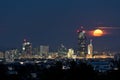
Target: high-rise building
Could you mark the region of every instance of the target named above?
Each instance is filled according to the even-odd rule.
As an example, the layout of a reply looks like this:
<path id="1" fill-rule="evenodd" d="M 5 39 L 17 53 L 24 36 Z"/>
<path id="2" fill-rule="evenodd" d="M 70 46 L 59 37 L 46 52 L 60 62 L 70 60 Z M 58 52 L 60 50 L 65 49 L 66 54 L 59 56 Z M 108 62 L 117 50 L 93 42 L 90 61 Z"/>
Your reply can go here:
<path id="1" fill-rule="evenodd" d="M 58 49 L 58 52 L 59 56 L 65 56 L 67 53 L 67 49 L 62 43 Z"/>
<path id="2" fill-rule="evenodd" d="M 73 58 L 74 52 L 74 50 L 72 49 L 68 49 L 67 57 L 69 58 Z"/>
<path id="3" fill-rule="evenodd" d="M 5 60 L 9 62 L 10 61 L 14 61 L 15 58 L 16 60 L 19 56 L 19 53 L 17 49 L 15 49 L 11 50 L 5 51 L 4 55 L 5 54 L 4 56 Z"/>
<path id="4" fill-rule="evenodd" d="M 86 34 L 84 30 L 77 30 L 78 36 L 78 51 L 77 51 L 79 55 L 85 56 L 87 53 L 87 41 Z"/>
<path id="5" fill-rule="evenodd" d="M 93 53 L 93 49 L 92 40 L 90 40 L 90 44 L 88 46 L 88 54 L 92 55 Z"/>
<path id="6" fill-rule="evenodd" d="M 49 50 L 49 46 L 41 45 L 40 48 L 40 52 L 41 56 L 46 57 L 48 56 Z"/>
<path id="7" fill-rule="evenodd" d="M 32 43 L 28 42 L 25 38 L 22 46 L 22 50 L 24 54 L 32 55 Z"/>
<path id="8" fill-rule="evenodd" d="M 40 55 L 40 47 L 37 47 L 33 48 L 33 52 L 32 50 L 33 54 L 34 55 Z"/>
<path id="9" fill-rule="evenodd" d="M 4 53 L 0 51 L 0 59 L 3 58 L 4 58 Z"/>

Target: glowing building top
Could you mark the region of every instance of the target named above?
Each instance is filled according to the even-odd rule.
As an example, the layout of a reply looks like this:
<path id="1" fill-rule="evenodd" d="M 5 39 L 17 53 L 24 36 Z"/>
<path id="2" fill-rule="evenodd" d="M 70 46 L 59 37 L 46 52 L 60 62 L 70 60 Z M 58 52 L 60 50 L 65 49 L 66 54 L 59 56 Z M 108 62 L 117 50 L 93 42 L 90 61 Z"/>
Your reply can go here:
<path id="1" fill-rule="evenodd" d="M 32 52 L 32 43 L 29 42 L 25 39 L 24 39 L 22 47 L 23 52 L 27 54 L 31 54 Z"/>

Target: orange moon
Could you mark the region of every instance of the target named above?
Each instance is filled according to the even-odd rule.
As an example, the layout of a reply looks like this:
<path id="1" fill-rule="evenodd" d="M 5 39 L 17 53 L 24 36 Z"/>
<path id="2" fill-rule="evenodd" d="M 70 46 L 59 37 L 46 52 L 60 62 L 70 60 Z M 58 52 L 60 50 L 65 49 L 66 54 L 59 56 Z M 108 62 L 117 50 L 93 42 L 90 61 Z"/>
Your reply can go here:
<path id="1" fill-rule="evenodd" d="M 101 29 L 97 29 L 93 31 L 93 36 L 94 36 L 98 37 L 103 36 L 103 31 Z"/>

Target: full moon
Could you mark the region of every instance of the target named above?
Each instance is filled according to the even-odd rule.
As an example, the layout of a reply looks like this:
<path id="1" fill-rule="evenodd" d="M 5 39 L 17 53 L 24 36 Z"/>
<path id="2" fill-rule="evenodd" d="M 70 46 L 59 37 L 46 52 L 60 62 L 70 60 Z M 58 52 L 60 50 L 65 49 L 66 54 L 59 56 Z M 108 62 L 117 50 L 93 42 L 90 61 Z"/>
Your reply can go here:
<path id="1" fill-rule="evenodd" d="M 98 37 L 103 35 L 103 31 L 101 29 L 97 29 L 93 31 L 93 36 L 94 36 Z"/>

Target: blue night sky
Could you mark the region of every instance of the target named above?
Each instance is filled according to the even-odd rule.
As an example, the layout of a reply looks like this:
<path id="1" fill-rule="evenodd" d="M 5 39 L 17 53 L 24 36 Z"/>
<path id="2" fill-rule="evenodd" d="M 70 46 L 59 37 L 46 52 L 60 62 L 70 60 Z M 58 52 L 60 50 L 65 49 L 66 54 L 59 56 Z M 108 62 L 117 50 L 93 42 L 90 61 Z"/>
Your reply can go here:
<path id="1" fill-rule="evenodd" d="M 120 27 L 120 0 L 1 0 L 0 3 L 0 49 L 7 48 L 18 48 L 22 46 L 23 39 L 25 38 L 32 43 L 34 47 L 41 45 L 48 45 L 51 47 L 55 49 L 62 43 L 68 48 L 76 48 L 77 46 L 77 35 L 76 30 L 82 25 L 85 29 L 90 30 L 94 29 L 96 27 L 101 26 Z M 100 37 L 89 37 L 93 39 L 94 50 L 104 50 L 106 49 L 116 51 L 120 51 L 120 29 L 109 29 L 110 34 Z"/>

